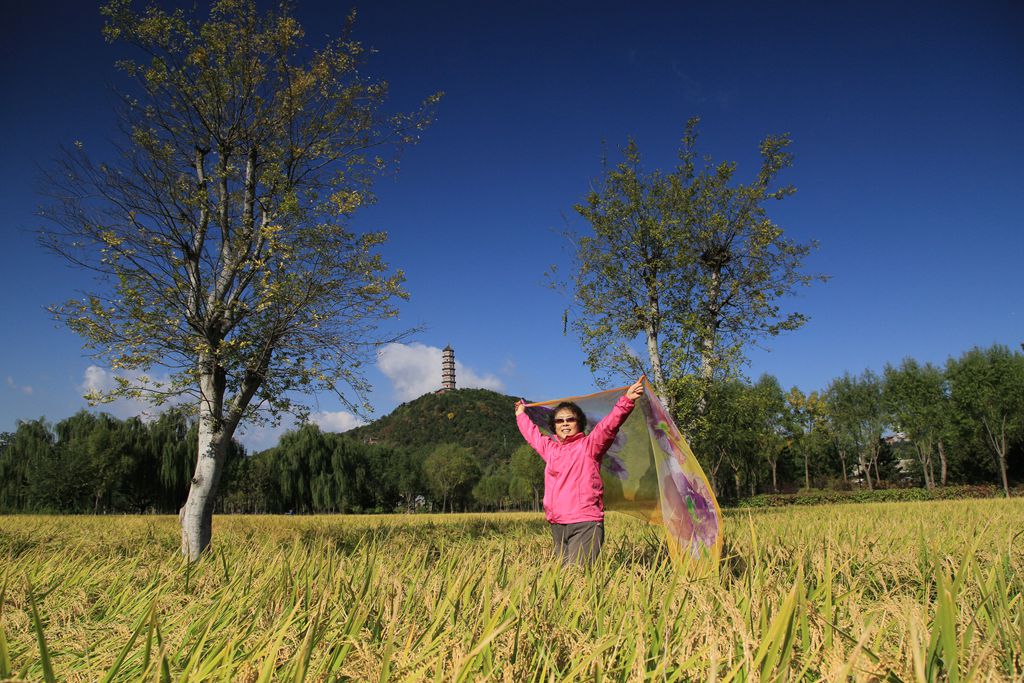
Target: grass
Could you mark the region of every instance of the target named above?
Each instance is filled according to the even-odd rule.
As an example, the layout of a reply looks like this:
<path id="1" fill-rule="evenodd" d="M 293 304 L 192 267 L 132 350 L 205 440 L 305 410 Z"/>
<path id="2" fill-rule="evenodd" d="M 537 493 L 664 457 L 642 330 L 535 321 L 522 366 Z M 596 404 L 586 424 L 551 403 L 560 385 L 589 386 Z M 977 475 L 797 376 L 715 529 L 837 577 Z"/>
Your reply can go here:
<path id="1" fill-rule="evenodd" d="M 188 564 L 177 555 L 178 521 L 170 517 L 0 517 L 0 679 L 91 681 L 345 681 L 543 681 L 1022 680 L 1024 664 L 1024 499 L 876 504 L 731 513 L 726 519 L 726 553 L 718 576 L 693 580 L 674 571 L 656 531 L 625 516 L 609 515 L 606 549 L 592 571 L 560 568 L 550 557 L 548 525 L 535 514 L 343 517 L 217 517 L 213 548 L 198 563 Z"/>

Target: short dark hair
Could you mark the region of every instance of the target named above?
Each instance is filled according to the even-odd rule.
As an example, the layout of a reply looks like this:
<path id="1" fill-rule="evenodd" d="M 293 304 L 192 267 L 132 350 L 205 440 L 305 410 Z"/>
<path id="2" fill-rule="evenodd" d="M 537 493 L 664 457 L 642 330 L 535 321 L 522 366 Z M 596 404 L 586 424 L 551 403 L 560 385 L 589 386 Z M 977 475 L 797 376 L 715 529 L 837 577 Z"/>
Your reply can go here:
<path id="1" fill-rule="evenodd" d="M 587 419 L 581 408 L 576 404 L 572 402 L 562 402 L 556 406 L 548 416 L 549 422 L 548 426 L 551 432 L 555 434 L 555 415 L 563 409 L 568 409 L 573 413 L 576 418 L 578 427 L 580 432 L 584 432 L 587 425 Z"/>

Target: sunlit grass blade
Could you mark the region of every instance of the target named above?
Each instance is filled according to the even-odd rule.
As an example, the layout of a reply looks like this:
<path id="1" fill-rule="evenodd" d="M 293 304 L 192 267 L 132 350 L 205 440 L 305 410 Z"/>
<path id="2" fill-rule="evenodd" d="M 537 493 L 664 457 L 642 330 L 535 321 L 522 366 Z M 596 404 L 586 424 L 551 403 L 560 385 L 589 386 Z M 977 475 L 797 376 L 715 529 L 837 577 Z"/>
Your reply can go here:
<path id="1" fill-rule="evenodd" d="M 796 582 L 774 616 L 768 629 L 757 651 L 754 663 L 759 671 L 762 681 L 778 677 L 785 678 L 784 674 L 792 654 L 801 592 L 803 588 L 803 571 L 801 566 L 798 572 Z"/>
<path id="2" fill-rule="evenodd" d="M 8 581 L 7 575 L 5 574 L 3 583 L 0 587 L 0 678 L 11 678 L 13 669 L 7 638 L 2 624 Z"/>
<path id="3" fill-rule="evenodd" d="M 40 658 L 44 679 L 48 683 L 56 683 L 56 678 L 52 666 L 51 658 L 43 630 L 43 626 L 38 611 L 34 589 L 29 581 L 27 589 L 28 598 L 31 609 L 32 624 L 35 631 L 38 646 L 40 654 Z"/>
<path id="4" fill-rule="evenodd" d="M 292 610 L 278 627 L 271 644 L 265 651 L 265 656 L 264 661 L 257 679 L 257 683 L 268 683 L 272 678 L 277 666 L 278 653 L 294 619 L 300 609 L 300 604 L 295 604 Z"/>
<path id="5" fill-rule="evenodd" d="M 123 648 L 112 666 L 108 671 L 107 675 L 102 679 L 103 683 L 108 683 L 114 680 L 118 673 L 127 656 L 141 632 L 143 628 L 152 623 L 151 615 L 152 610 L 142 617 L 133 631 L 131 636 Z"/>

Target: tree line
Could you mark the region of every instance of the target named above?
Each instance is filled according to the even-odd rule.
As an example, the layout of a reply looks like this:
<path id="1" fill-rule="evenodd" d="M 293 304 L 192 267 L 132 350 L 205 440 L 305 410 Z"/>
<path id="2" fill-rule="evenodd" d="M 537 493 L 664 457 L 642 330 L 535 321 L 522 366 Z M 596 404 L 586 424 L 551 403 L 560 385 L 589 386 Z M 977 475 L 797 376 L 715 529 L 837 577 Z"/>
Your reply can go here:
<path id="1" fill-rule="evenodd" d="M 496 461 L 465 446 L 449 442 L 424 448 L 403 448 L 388 444 L 369 444 L 345 434 L 325 432 L 310 423 L 284 435 L 277 447 L 228 464 L 220 510 L 235 513 L 357 513 L 459 511 L 498 509 L 539 509 L 538 493 L 542 484 L 543 465 L 530 449 L 514 451 L 511 458 Z"/>
<path id="2" fill-rule="evenodd" d="M 833 380 L 824 390 L 805 393 L 796 387 L 784 391 L 775 378 L 766 374 L 753 384 L 736 380 L 712 383 L 707 393 L 707 408 L 701 413 L 697 404 L 682 391 L 676 401 L 679 423 L 691 425 L 692 444 L 719 496 L 729 501 L 760 492 L 790 491 L 799 488 L 874 488 L 899 485 L 932 488 L 952 484 L 997 483 L 1009 497 L 1011 481 L 1024 479 L 1024 355 L 1000 345 L 970 350 L 941 367 L 907 358 L 898 365 L 887 365 L 881 375 L 868 370 L 856 375 L 848 373 Z"/>
<path id="3" fill-rule="evenodd" d="M 1009 495 L 1011 483 L 1024 479 L 1024 355 L 997 345 L 970 350 L 942 367 L 907 359 L 878 373 L 843 374 L 821 391 L 786 390 L 769 374 L 752 383 L 738 380 L 711 384 L 703 414 L 684 392 L 675 397 L 677 420 L 696 426 L 689 439 L 719 497 L 726 503 L 761 493 L 817 488 L 837 489 L 996 483 Z M 525 444 L 500 450 L 479 448 L 480 434 L 499 434 L 512 415 L 493 414 L 479 423 L 486 402 L 480 389 L 444 397 L 426 396 L 399 410 L 407 434 L 437 432 L 436 419 L 457 424 L 456 413 L 431 419 L 435 410 L 452 408 L 467 415 L 467 427 L 454 431 L 461 443 L 369 443 L 357 436 L 324 432 L 311 423 L 284 434 L 277 446 L 251 456 L 234 440 L 231 447 L 216 509 L 231 513 L 353 513 L 368 512 L 539 509 L 543 488 L 543 461 Z M 52 426 L 43 419 L 20 422 L 14 432 L 0 435 L 0 512 L 115 513 L 177 513 L 188 493 L 198 438 L 196 422 L 176 408 L 149 422 L 82 411 Z M 490 404 L 509 398 L 494 394 Z"/>
<path id="4" fill-rule="evenodd" d="M 149 423 L 135 417 L 123 421 L 107 415 L 82 411 L 55 424 L 48 423 L 44 418 L 19 422 L 14 432 L 0 434 L 0 512 L 108 513 L 115 512 L 177 511 L 187 494 L 196 456 L 197 430 L 195 422 L 179 410 L 171 409 Z M 231 461 L 242 461 L 246 450 L 234 441 L 228 451 Z"/>
<path id="5" fill-rule="evenodd" d="M 352 513 L 516 509 L 539 509 L 544 464 L 525 444 L 499 461 L 456 443 L 438 444 L 425 449 L 369 444 L 347 435 L 321 431 L 316 425 L 308 424 L 284 434 L 277 446 L 250 456 L 236 440 L 231 445 L 215 509 L 225 513 Z M 52 425 L 43 418 L 19 422 L 14 432 L 0 434 L 0 513 L 18 512 L 107 514 L 112 513 L 177 513 L 188 495 L 198 437 L 196 421 L 173 409 L 148 424 L 137 417 L 124 420 L 83 411 Z"/>

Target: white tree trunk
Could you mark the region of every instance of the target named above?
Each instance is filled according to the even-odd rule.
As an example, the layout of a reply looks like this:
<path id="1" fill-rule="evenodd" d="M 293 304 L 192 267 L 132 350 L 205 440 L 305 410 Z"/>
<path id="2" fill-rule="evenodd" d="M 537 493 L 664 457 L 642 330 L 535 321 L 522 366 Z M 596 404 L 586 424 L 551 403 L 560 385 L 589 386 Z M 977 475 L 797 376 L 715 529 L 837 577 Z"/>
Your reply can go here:
<path id="1" fill-rule="evenodd" d="M 874 491 L 874 486 L 871 478 L 870 465 L 870 461 L 866 458 L 864 453 L 859 453 L 859 465 L 862 475 L 864 475 L 869 491 Z"/>
<path id="2" fill-rule="evenodd" d="M 937 448 L 940 460 L 940 478 L 941 486 L 945 487 L 947 483 L 947 473 L 948 465 L 943 441 L 940 439 L 937 444 Z"/>
<path id="3" fill-rule="evenodd" d="M 1005 442 L 1004 440 L 1003 449 L 999 450 L 997 460 L 1002 484 L 1006 498 L 1010 498 L 1010 492 L 1008 484 L 1008 476 L 1007 472 L 1008 468 L 1007 463 L 1005 446 Z"/>
<path id="4" fill-rule="evenodd" d="M 647 319 L 645 323 L 645 332 L 647 348 L 652 377 L 651 378 L 656 394 L 664 406 L 671 413 L 674 407 L 674 402 L 667 389 L 660 356 L 659 337 L 661 315 L 660 304 L 657 294 L 653 293 L 649 295 Z"/>
<path id="5" fill-rule="evenodd" d="M 935 485 L 930 460 L 930 445 L 918 444 L 916 446 L 923 474 L 926 489 L 933 489 Z"/>
<path id="6" fill-rule="evenodd" d="M 658 397 L 667 410 L 672 411 L 674 402 L 671 400 L 664 377 L 658 344 L 657 333 L 649 328 L 647 332 L 647 341 L 648 353 L 651 366 L 653 384 Z"/>
<path id="7" fill-rule="evenodd" d="M 701 376 L 704 382 L 698 401 L 698 414 L 702 415 L 706 414 L 708 398 L 707 394 L 714 376 L 714 371 L 718 360 L 716 355 L 717 330 L 720 323 L 720 314 L 718 309 L 720 292 L 720 275 L 717 270 L 711 273 L 711 282 L 708 289 L 708 300 L 705 306 L 704 319 L 706 327 L 702 332 L 702 337 L 700 341 L 701 353 Z"/>
<path id="8" fill-rule="evenodd" d="M 722 494 L 718 486 L 717 473 L 724 459 L 724 455 L 719 451 L 719 457 L 714 463 L 710 465 L 706 472 L 707 473 L 712 490 L 716 497 Z"/>
<path id="9" fill-rule="evenodd" d="M 200 378 L 201 393 L 198 427 L 198 456 L 186 503 L 179 512 L 182 532 L 182 555 L 192 561 L 197 560 L 204 550 L 209 546 L 212 534 L 212 518 L 220 479 L 231 435 L 224 431 L 221 417 L 222 412 L 224 387 L 211 373 Z"/>
<path id="10" fill-rule="evenodd" d="M 881 483 L 880 473 L 879 469 L 878 460 L 880 452 L 880 449 L 877 445 L 872 448 L 871 455 L 871 464 L 873 464 L 875 471 L 875 476 L 876 484 L 880 485 Z M 868 474 L 870 480 L 870 467 Z"/>
<path id="11" fill-rule="evenodd" d="M 984 426 L 991 446 L 994 450 L 996 463 L 1001 478 L 1001 482 L 1004 489 L 1005 496 L 1009 499 L 1010 495 L 1008 484 L 1006 455 L 1007 451 L 1006 426 L 1006 419 L 1004 415 L 998 429 L 993 429 L 986 418 L 982 420 Z"/>
<path id="12" fill-rule="evenodd" d="M 1010 493 L 1008 484 L 1007 463 L 1007 443 L 1005 425 L 1006 421 L 1004 417 L 1002 424 L 1002 428 L 1000 431 L 997 450 L 1000 473 L 1006 498 L 1010 498 Z"/>

